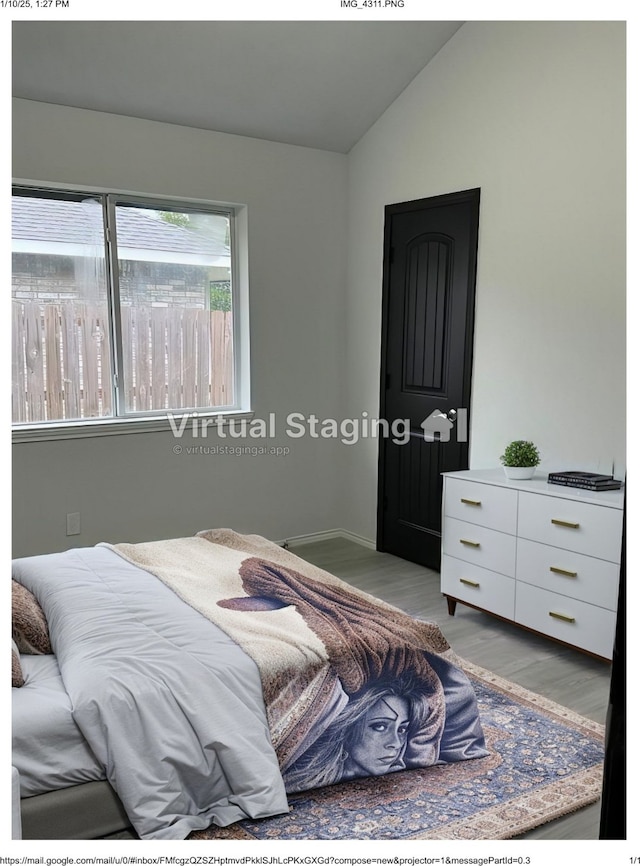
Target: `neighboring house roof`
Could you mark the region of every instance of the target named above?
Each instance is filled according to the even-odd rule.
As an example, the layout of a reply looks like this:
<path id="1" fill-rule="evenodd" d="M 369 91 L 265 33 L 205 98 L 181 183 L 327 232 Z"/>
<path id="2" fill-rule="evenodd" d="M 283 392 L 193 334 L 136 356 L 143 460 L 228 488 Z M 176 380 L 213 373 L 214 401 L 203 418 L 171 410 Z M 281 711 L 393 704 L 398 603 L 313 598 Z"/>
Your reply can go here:
<path id="1" fill-rule="evenodd" d="M 94 198 L 81 202 L 21 196 L 14 196 L 12 200 L 12 231 L 14 251 L 74 255 L 81 255 L 80 246 L 103 244 L 102 207 Z M 166 222 L 153 211 L 130 207 L 119 207 L 116 214 L 118 251 L 120 258 L 228 266 L 230 253 L 228 246 L 208 231 L 198 231 Z"/>

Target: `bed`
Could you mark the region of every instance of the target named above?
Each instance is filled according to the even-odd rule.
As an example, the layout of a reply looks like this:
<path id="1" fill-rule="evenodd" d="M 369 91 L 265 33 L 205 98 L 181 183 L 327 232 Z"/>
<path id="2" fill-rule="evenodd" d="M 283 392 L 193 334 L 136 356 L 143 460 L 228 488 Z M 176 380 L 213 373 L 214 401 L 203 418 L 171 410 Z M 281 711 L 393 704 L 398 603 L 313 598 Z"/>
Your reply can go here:
<path id="1" fill-rule="evenodd" d="M 128 832 L 141 839 L 183 839 L 199 829 L 287 812 L 287 794 L 355 778 L 487 756 L 472 685 L 455 664 L 448 643 L 436 625 L 416 619 L 342 581 L 261 537 L 223 529 L 203 531 L 194 537 L 134 544 L 108 544 L 13 560 L 13 765 L 19 778 L 22 838 L 102 838 Z"/>

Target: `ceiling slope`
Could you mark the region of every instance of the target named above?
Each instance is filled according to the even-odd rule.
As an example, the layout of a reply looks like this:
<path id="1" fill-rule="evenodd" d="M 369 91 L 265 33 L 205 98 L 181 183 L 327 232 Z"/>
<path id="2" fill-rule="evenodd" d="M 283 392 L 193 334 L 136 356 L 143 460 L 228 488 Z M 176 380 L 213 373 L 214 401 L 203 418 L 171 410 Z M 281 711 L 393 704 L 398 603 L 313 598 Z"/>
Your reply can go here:
<path id="1" fill-rule="evenodd" d="M 462 22 L 442 21 L 385 22 L 167 21 L 13 21 L 13 93 L 15 97 L 118 114 L 347 153 L 358 140 L 461 26 Z"/>

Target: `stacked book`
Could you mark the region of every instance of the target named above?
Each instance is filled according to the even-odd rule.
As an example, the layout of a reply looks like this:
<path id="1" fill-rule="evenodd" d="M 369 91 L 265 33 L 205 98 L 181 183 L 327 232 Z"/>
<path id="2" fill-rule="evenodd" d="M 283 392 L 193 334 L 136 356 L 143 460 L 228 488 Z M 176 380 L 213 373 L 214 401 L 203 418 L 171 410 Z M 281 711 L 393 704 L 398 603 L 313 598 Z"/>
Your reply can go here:
<path id="1" fill-rule="evenodd" d="M 616 479 L 611 475 L 607 475 L 588 472 L 574 471 L 565 471 L 563 472 L 551 472 L 548 476 L 548 483 L 580 488 L 593 491 L 610 490 L 619 490 L 622 486 L 622 481 Z"/>

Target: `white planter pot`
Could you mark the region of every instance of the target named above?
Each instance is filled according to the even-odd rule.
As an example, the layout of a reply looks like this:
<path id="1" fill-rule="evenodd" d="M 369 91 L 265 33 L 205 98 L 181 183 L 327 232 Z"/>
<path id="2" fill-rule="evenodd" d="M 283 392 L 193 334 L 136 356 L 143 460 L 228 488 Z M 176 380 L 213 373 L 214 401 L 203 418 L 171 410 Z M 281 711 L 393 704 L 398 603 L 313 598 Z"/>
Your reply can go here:
<path id="1" fill-rule="evenodd" d="M 503 466 L 507 478 L 514 479 L 531 479 L 534 475 L 537 467 L 513 467 Z"/>

